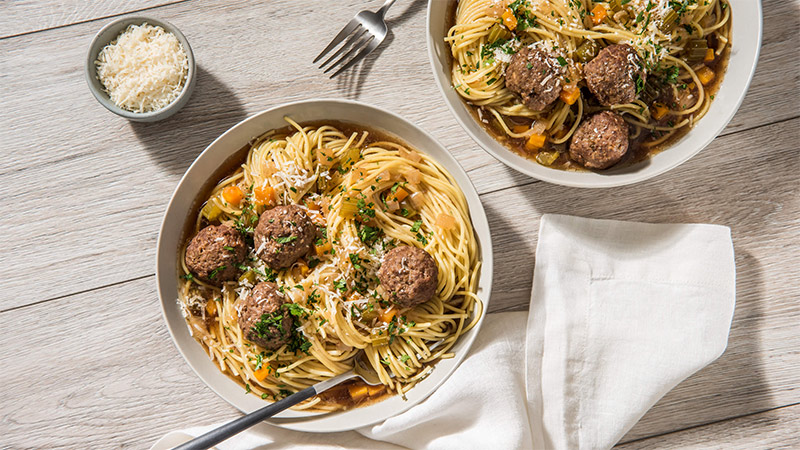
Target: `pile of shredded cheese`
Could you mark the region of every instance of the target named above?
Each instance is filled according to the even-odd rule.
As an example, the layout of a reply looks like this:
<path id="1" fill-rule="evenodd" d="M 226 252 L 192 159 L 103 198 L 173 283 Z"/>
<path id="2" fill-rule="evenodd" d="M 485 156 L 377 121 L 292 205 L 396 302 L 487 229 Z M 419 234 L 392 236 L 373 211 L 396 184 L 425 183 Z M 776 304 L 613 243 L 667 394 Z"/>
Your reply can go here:
<path id="1" fill-rule="evenodd" d="M 188 71 L 188 58 L 181 44 L 173 34 L 166 31 L 161 27 L 144 23 L 140 25 L 131 25 L 100 52 L 96 61 L 98 77 L 114 104 L 126 110 L 139 113 L 157 111 L 172 103 L 180 94 L 186 83 Z"/>

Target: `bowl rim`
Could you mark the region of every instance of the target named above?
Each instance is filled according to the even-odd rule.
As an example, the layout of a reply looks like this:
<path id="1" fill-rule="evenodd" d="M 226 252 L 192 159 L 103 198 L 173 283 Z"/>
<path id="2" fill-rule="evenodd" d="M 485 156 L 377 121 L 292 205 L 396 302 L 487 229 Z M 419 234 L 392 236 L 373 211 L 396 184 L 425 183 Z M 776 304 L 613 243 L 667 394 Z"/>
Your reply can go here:
<path id="1" fill-rule="evenodd" d="M 118 18 L 104 25 L 94 36 L 89 46 L 84 67 L 85 78 L 90 91 L 100 104 L 110 111 L 122 117 L 133 120 L 146 121 L 167 118 L 182 108 L 192 92 L 196 76 L 196 63 L 193 52 L 188 40 L 176 26 L 165 20 L 143 15 L 131 15 Z M 138 113 L 126 110 L 115 105 L 103 89 L 96 75 L 95 62 L 101 50 L 113 40 L 131 24 L 140 25 L 144 23 L 162 27 L 166 31 L 176 36 L 187 55 L 188 69 L 184 86 L 180 94 L 170 103 L 161 109 L 144 113 Z M 121 24 L 125 24 L 110 40 L 101 43 L 100 39 L 105 33 Z"/>
<path id="2" fill-rule="evenodd" d="M 413 140 L 426 141 L 437 148 L 433 152 L 414 146 L 417 150 L 427 153 L 446 168 L 464 194 L 479 247 L 481 262 L 478 295 L 483 304 L 482 313 L 474 327 L 459 338 L 454 357 L 437 363 L 440 372 L 434 376 L 429 376 L 407 394 L 410 400 L 404 402 L 398 397 L 394 396 L 375 404 L 336 413 L 299 415 L 288 409 L 267 422 L 288 429 L 310 432 L 333 432 L 350 430 L 374 424 L 402 413 L 424 400 L 446 382 L 468 355 L 486 316 L 491 297 L 493 272 L 493 246 L 487 217 L 479 196 L 465 170 L 443 145 L 429 133 L 413 123 L 383 108 L 357 101 L 331 98 L 301 100 L 280 104 L 254 114 L 234 125 L 214 140 L 198 155 L 176 186 L 163 216 L 157 243 L 155 275 L 161 313 L 173 343 L 181 355 L 194 372 L 214 393 L 246 414 L 265 405 L 263 401 L 250 394 L 234 398 L 223 392 L 232 383 L 240 393 L 242 388 L 215 366 L 208 372 L 208 364 L 214 364 L 202 348 L 188 333 L 188 328 L 182 316 L 177 320 L 169 309 L 178 310 L 176 299 L 178 293 L 169 291 L 169 286 L 177 281 L 177 252 L 164 241 L 171 228 L 176 226 L 178 203 L 181 195 L 194 178 L 193 174 L 202 163 L 218 153 L 223 161 L 242 148 L 234 146 L 226 150 L 216 150 L 227 137 L 270 115 L 285 116 L 293 108 L 326 108 L 329 112 L 338 108 L 363 109 L 374 115 L 382 115 L 400 128 L 405 127 L 418 133 Z M 355 422 L 347 419 L 357 411 L 380 411 L 388 409 L 402 402 L 390 412 L 370 415 L 366 413 L 358 415 L 362 420 Z M 361 123 L 374 129 L 378 129 L 411 144 L 410 140 L 390 130 Z M 218 385 L 212 378 L 225 377 Z M 183 226 L 186 218 L 181 216 L 179 226 Z M 197 349 L 201 352 L 202 359 L 197 356 Z M 354 123 L 345 119 L 331 119 Z M 191 195 L 196 201 L 197 191 Z M 261 133 L 270 131 L 262 128 Z M 382 404 L 388 407 L 378 409 Z"/>
<path id="3" fill-rule="evenodd" d="M 581 172 L 565 171 L 542 166 L 512 151 L 489 134 L 472 118 L 462 97 L 458 96 L 459 102 L 450 101 L 448 93 L 451 89 L 450 67 L 443 67 L 441 71 L 437 70 L 439 62 L 436 52 L 438 47 L 449 53 L 443 39 L 437 39 L 433 35 L 432 11 L 434 4 L 443 5 L 447 8 L 453 3 L 460 0 L 428 0 L 426 11 L 426 39 L 429 63 L 437 86 L 446 105 L 461 127 L 480 147 L 506 166 L 538 180 L 569 187 L 586 188 L 609 188 L 633 184 L 652 178 L 669 171 L 690 159 L 710 144 L 725 128 L 733 118 L 740 107 L 752 82 L 759 58 L 763 37 L 763 15 L 762 0 L 755 0 L 756 18 L 749 19 L 748 23 L 754 22 L 756 26 L 751 32 L 756 36 L 756 42 L 747 73 L 745 82 L 728 111 L 724 120 L 700 142 L 680 156 L 656 168 L 652 164 L 653 159 L 666 152 L 661 152 L 639 163 L 604 172 L 593 171 Z M 696 126 L 670 146 L 670 150 L 682 142 L 697 128 Z M 732 69 L 729 65 L 717 95 L 722 90 Z M 464 120 L 458 108 L 464 109 L 470 116 L 468 120 Z M 728 0 L 733 3 L 744 4 L 754 0 Z M 736 38 L 732 40 L 733 49 L 738 48 L 737 42 L 742 38 Z M 642 164 L 645 168 L 637 170 Z"/>

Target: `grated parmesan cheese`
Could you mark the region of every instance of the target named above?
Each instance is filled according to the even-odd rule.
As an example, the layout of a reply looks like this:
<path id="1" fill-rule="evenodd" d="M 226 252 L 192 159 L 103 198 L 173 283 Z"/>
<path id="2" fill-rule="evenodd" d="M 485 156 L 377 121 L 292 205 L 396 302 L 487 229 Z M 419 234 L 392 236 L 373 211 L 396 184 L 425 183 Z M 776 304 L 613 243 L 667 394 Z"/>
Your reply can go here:
<path id="1" fill-rule="evenodd" d="M 177 98 L 185 86 L 188 72 L 188 58 L 181 44 L 175 36 L 162 28 L 145 23 L 141 25 L 131 25 L 113 41 L 102 49 L 95 62 L 98 78 L 115 105 L 126 110 L 139 113 L 157 111 L 167 106 Z"/>

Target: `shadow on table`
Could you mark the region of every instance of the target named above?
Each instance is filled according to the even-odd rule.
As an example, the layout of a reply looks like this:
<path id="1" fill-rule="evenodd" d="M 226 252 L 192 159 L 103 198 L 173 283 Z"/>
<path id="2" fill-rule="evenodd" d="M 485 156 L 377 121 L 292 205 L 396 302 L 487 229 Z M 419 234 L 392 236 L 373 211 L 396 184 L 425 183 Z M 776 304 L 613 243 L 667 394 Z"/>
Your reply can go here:
<path id="1" fill-rule="evenodd" d="M 387 48 L 394 42 L 394 34 L 393 30 L 425 11 L 426 5 L 426 0 L 414 0 L 401 12 L 397 14 L 395 9 L 390 9 L 387 15 L 387 25 L 389 30 L 385 39 L 378 48 L 354 66 L 343 72 L 337 78 L 337 87 L 347 98 L 356 99 L 360 97 L 363 86 L 367 77 L 372 70 L 374 65 L 386 48 Z M 393 8 L 397 8 L 401 5 L 397 5 Z"/>
<path id="2" fill-rule="evenodd" d="M 226 130 L 247 116 L 242 104 L 230 88 L 202 67 L 198 66 L 198 78 L 196 87 L 188 104 L 175 115 L 163 121 L 152 123 L 131 122 L 131 127 L 154 161 L 172 173 L 182 174 L 205 147 Z"/>

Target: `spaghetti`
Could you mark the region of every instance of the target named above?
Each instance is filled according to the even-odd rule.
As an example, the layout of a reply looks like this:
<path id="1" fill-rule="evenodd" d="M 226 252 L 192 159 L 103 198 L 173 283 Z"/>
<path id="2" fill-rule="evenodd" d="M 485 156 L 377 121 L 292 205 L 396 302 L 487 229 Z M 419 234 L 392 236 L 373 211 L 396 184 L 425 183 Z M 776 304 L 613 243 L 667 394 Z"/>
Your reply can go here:
<path id="1" fill-rule="evenodd" d="M 730 45 L 731 9 L 727 0 L 611 0 L 602 2 L 581 0 L 459 0 L 453 23 L 446 38 L 452 53 L 452 86 L 475 110 L 479 120 L 497 137 L 519 153 L 533 158 L 541 164 L 562 169 L 580 169 L 579 165 L 569 159 L 565 146 L 581 123 L 589 114 L 609 109 L 621 114 L 631 129 L 630 139 L 633 151 L 629 151 L 628 161 L 639 161 L 661 149 L 690 128 L 706 114 L 724 72 Z M 602 49 L 613 44 L 628 44 L 638 53 L 640 68 L 647 73 L 646 82 L 636 86 L 636 99 L 631 102 L 609 106 L 600 105 L 587 90 L 583 69 Z M 560 78 L 561 95 L 549 109 L 532 111 L 506 86 L 506 70 L 513 55 L 525 46 L 546 46 L 562 66 Z"/>
<path id="2" fill-rule="evenodd" d="M 290 128 L 269 132 L 252 143 L 245 162 L 215 186 L 197 216 L 193 234 L 208 225 L 218 223 L 237 228 L 249 241 L 260 213 L 277 205 L 300 205 L 318 229 L 314 250 L 288 268 L 273 273 L 257 256 L 251 239 L 239 280 L 225 283 L 220 288 L 193 277 L 184 262 L 178 298 L 193 337 L 203 346 L 220 369 L 244 385 L 246 390 L 267 399 L 278 399 L 351 369 L 360 352 L 387 389 L 376 392 L 403 394 L 430 373 L 436 360 L 452 357 L 450 350 L 460 336 L 476 324 L 482 313 L 482 304 L 476 294 L 480 260 L 465 198 L 448 172 L 430 157 L 391 140 L 373 137 L 369 132 L 337 125 L 302 126 L 287 117 Z M 433 299 L 405 311 L 388 302 L 376 276 L 384 254 L 399 244 L 420 247 L 432 256 L 438 267 L 438 284 Z M 237 321 L 237 309 L 257 282 L 274 281 L 290 301 L 295 329 L 295 343 L 270 352 L 247 340 Z M 349 406 L 315 397 L 295 408 L 329 411 Z M 354 404 L 375 394 L 375 389 L 352 389 Z M 242 197 L 228 195 L 232 189 L 239 189 Z"/>

